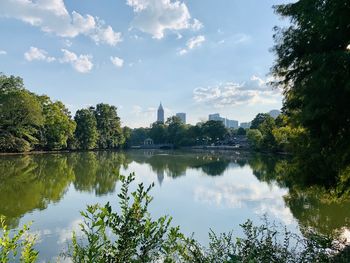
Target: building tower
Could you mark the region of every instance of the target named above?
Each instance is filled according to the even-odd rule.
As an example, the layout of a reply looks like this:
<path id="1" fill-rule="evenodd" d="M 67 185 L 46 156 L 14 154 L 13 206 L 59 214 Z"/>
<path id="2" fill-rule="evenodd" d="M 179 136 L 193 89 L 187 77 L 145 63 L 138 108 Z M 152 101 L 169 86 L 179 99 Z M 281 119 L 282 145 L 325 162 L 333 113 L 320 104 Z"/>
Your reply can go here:
<path id="1" fill-rule="evenodd" d="M 157 122 L 162 123 L 164 123 L 164 110 L 161 103 L 160 103 L 157 113 Z"/>

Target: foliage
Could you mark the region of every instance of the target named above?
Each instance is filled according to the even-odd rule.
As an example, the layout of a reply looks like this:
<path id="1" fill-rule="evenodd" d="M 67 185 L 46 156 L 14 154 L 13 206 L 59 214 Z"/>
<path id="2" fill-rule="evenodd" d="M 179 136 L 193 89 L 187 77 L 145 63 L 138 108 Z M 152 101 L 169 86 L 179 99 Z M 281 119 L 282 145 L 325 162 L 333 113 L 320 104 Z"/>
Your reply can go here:
<path id="1" fill-rule="evenodd" d="M 153 139 L 154 143 L 159 144 L 168 142 L 167 130 L 167 126 L 165 124 L 158 122 L 154 122 L 156 123 L 153 123 L 149 132 L 149 136 Z"/>
<path id="2" fill-rule="evenodd" d="M 258 150 L 261 148 L 261 144 L 263 139 L 263 136 L 259 129 L 249 129 L 247 133 L 247 137 L 250 142 L 251 142 L 253 147 Z"/>
<path id="3" fill-rule="evenodd" d="M 239 127 L 237 131 L 237 135 L 246 135 L 246 133 L 247 133 L 245 129 L 241 127 Z"/>
<path id="4" fill-rule="evenodd" d="M 123 136 L 120 121 L 120 119 L 117 114 L 117 107 L 106 104 L 101 103 L 97 104 L 95 109 L 93 109 L 95 116 L 97 124 L 97 128 L 99 132 L 98 143 L 98 147 L 101 149 L 108 149 L 118 148 L 123 142 Z"/>
<path id="5" fill-rule="evenodd" d="M 152 262 L 164 259 L 165 261 L 178 251 L 179 247 L 178 241 L 184 238 L 177 228 L 170 227 L 171 218 L 164 216 L 156 220 L 152 219 L 148 212 L 148 207 L 153 198 L 149 194 L 153 184 L 146 189 L 140 184 L 135 192 L 130 193 L 134 201 L 130 204 L 129 187 L 134 178 L 132 174 L 127 177 L 120 176 L 120 179 L 123 184 L 119 196 L 120 213 L 112 211 L 112 206 L 108 203 L 103 207 L 98 205 L 88 206 L 87 211 L 81 213 L 84 219 L 84 224 L 81 225 L 82 232 L 87 242 L 79 242 L 75 234 L 73 235 L 73 239 L 71 255 L 73 262 Z M 112 236 L 106 234 L 110 232 Z"/>
<path id="6" fill-rule="evenodd" d="M 259 115 L 258 113 L 252 121 L 251 124 L 250 129 L 258 129 L 261 124 L 266 120 L 264 119 L 271 118 L 271 116 L 269 114 L 265 113 L 259 113 Z"/>
<path id="7" fill-rule="evenodd" d="M 213 141 L 217 139 L 221 140 L 226 135 L 227 131 L 224 125 L 221 121 L 215 121 L 211 120 L 206 122 L 202 124 L 203 134 L 208 137 Z"/>
<path id="8" fill-rule="evenodd" d="M 123 147 L 124 148 L 130 148 L 131 144 L 132 129 L 126 126 L 122 128 L 122 132 L 124 140 Z"/>
<path id="9" fill-rule="evenodd" d="M 350 61 L 349 36 L 350 32 L 349 21 L 350 5 L 349 1 L 318 0 L 313 1 L 307 0 L 301 0 L 288 4 L 275 6 L 276 13 L 290 20 L 292 24 L 285 28 L 275 28 L 276 32 L 274 36 L 275 44 L 273 50 L 277 57 L 274 65 L 271 71 L 276 80 L 272 83 L 277 87 L 283 89 L 284 97 L 284 112 L 288 116 L 293 127 L 303 127 L 308 135 L 307 141 L 295 153 L 300 161 L 304 162 L 306 171 L 311 176 L 317 176 L 322 183 L 335 183 L 350 164 L 350 109 L 349 105 L 350 95 Z"/>
<path id="10" fill-rule="evenodd" d="M 141 145 L 145 142 L 143 141 L 149 137 L 149 129 L 144 128 L 140 127 L 142 128 L 136 128 L 132 130 L 131 135 L 129 140 L 130 146 L 135 145 Z"/>
<path id="11" fill-rule="evenodd" d="M 186 127 L 178 117 L 174 116 L 173 116 L 166 121 L 167 126 L 167 130 L 168 142 L 174 144 L 175 146 L 179 146 L 183 144 L 186 135 L 185 130 L 186 132 Z"/>
<path id="12" fill-rule="evenodd" d="M 94 108 L 78 110 L 76 114 L 75 120 L 72 120 L 70 113 L 63 103 L 59 101 L 54 102 L 46 95 L 39 96 L 25 89 L 22 78 L 0 74 L 0 152 L 26 152 L 32 150 L 92 149 L 98 148 L 105 149 L 113 149 L 125 146 L 125 136 L 131 137 L 129 129 L 122 130 L 116 107 L 106 104 L 99 104 Z"/>
<path id="13" fill-rule="evenodd" d="M 126 177 L 121 177 L 122 185 L 119 197 L 120 213 L 112 211 L 112 206 L 108 203 L 103 207 L 98 205 L 88 206 L 86 212 L 81 212 L 85 222 L 81 225 L 83 240 L 79 241 L 74 232 L 70 253 L 73 262 L 201 262 L 205 263 L 218 262 L 331 262 L 346 262 L 348 252 L 344 248 L 342 242 L 334 242 L 330 237 L 321 235 L 307 229 L 303 229 L 304 237 L 299 237 L 286 230 L 271 224 L 265 218 L 265 223 L 259 226 L 254 226 L 251 220 L 247 220 L 242 226 L 244 237 L 234 238 L 232 232 L 217 235 L 212 230 L 209 234 L 209 246 L 205 247 L 192 238 L 187 238 L 180 232 L 179 228 L 170 226 L 171 218 L 163 217 L 153 221 L 147 210 L 152 198 L 149 194 L 152 185 L 145 189 L 141 183 L 137 190 L 131 193 L 133 200 L 130 204 L 129 184 L 134 180 L 134 175 Z"/>
<path id="14" fill-rule="evenodd" d="M 0 96 L 0 150 L 13 152 L 22 151 L 28 151 L 33 148 L 34 145 L 38 143 L 37 134 L 44 121 L 41 105 L 36 96 L 24 89 L 22 80 L 20 78 L 8 77 L 1 75 L 0 82 L 1 91 Z"/>
<path id="15" fill-rule="evenodd" d="M 97 124 L 95 116 L 92 110 L 90 109 L 81 109 L 76 112 L 74 119 L 76 123 L 77 126 L 75 132 L 75 137 L 77 140 L 78 148 L 83 149 L 93 149 L 95 148 L 97 144 L 98 136 Z"/>
<path id="16" fill-rule="evenodd" d="M 71 118 L 70 113 L 63 103 L 59 101 L 52 102 L 49 97 L 45 96 L 40 96 L 39 99 L 42 105 L 43 110 L 44 122 L 43 126 L 42 131 L 43 138 L 41 139 L 41 143 L 44 148 L 50 150 L 59 150 L 67 148 L 68 139 L 73 138 L 76 124 Z"/>
<path id="17" fill-rule="evenodd" d="M 12 262 L 19 258 L 19 261 L 25 263 L 32 263 L 36 262 L 38 257 L 38 253 L 33 247 L 35 243 L 36 237 L 28 234 L 29 226 L 25 225 L 19 230 L 11 232 L 5 223 L 5 218 L 2 216 L 0 216 L 0 227 L 2 231 L 0 238 L 0 262 L 3 263 Z"/>

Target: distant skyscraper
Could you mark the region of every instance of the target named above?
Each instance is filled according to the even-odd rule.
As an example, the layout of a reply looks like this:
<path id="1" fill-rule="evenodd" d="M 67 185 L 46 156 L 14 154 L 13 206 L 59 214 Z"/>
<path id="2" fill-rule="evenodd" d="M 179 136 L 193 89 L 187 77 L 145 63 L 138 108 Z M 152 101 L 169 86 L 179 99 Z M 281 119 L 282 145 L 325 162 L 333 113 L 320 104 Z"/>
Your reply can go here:
<path id="1" fill-rule="evenodd" d="M 176 117 L 178 117 L 184 125 L 185 123 L 186 125 L 186 113 L 176 113 Z"/>
<path id="2" fill-rule="evenodd" d="M 240 122 L 240 127 L 245 129 L 250 128 L 251 124 L 251 122 L 242 122 L 241 124 Z"/>
<path id="3" fill-rule="evenodd" d="M 227 128 L 231 128 L 238 129 L 238 121 L 234 120 L 232 120 L 226 119 L 226 126 Z"/>
<path id="4" fill-rule="evenodd" d="M 213 114 L 209 114 L 209 120 L 218 121 L 222 121 L 225 125 L 225 118 L 220 117 L 220 114 L 219 113 L 215 113 Z"/>
<path id="5" fill-rule="evenodd" d="M 219 113 L 214 113 L 216 114 L 209 114 L 209 120 L 220 121 L 223 123 L 226 128 L 233 128 L 237 129 L 238 127 L 238 121 L 234 120 L 232 120 L 225 118 L 221 117 Z"/>
<path id="6" fill-rule="evenodd" d="M 164 123 L 164 110 L 161 103 L 160 103 L 157 113 L 157 122 Z"/>

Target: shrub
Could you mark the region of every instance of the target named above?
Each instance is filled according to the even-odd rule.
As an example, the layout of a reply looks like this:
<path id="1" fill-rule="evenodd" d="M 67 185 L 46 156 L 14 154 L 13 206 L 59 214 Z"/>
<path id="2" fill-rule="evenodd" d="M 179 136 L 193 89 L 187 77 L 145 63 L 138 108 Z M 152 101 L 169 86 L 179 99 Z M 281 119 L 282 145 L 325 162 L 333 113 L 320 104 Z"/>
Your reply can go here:
<path id="1" fill-rule="evenodd" d="M 38 252 L 32 247 L 34 246 L 36 237 L 28 234 L 29 226 L 25 224 L 22 229 L 18 230 L 10 231 L 7 226 L 5 222 L 5 217 L 0 216 L 0 224 L 2 231 L 0 238 L 0 263 L 14 262 L 19 256 L 19 261 L 25 263 L 35 263 L 38 257 Z"/>

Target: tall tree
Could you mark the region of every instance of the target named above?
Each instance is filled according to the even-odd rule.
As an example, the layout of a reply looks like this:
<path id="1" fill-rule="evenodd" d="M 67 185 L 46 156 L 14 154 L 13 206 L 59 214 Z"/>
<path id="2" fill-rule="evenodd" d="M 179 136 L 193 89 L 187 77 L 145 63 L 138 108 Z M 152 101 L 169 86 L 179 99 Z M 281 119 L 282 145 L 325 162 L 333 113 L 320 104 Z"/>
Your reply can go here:
<path id="1" fill-rule="evenodd" d="M 42 108 L 39 101 L 35 95 L 24 89 L 22 79 L 11 76 L 12 77 L 7 77 L 0 74 L 0 151 L 28 151 L 32 149 L 34 145 L 38 143 L 37 135 L 40 128 L 43 124 L 43 119 Z"/>
<path id="2" fill-rule="evenodd" d="M 153 123 L 151 128 L 149 132 L 149 136 L 153 139 L 154 143 L 159 144 L 163 143 L 167 143 L 167 128 L 164 124 L 159 122 L 154 122 L 156 123 Z"/>
<path id="3" fill-rule="evenodd" d="M 202 125 L 203 133 L 204 135 L 208 137 L 211 142 L 215 142 L 214 141 L 223 139 L 227 132 L 227 130 L 224 125 L 223 123 L 224 122 L 211 120 L 206 122 Z"/>
<path id="4" fill-rule="evenodd" d="M 251 124 L 250 129 L 258 129 L 259 125 L 260 125 L 266 120 L 264 119 L 270 118 L 272 117 L 268 114 L 266 113 L 258 113 L 252 121 Z"/>
<path id="5" fill-rule="evenodd" d="M 75 132 L 75 137 L 77 141 L 78 147 L 78 148 L 83 149 L 93 149 L 96 147 L 98 138 L 97 122 L 93 111 L 89 109 L 81 109 L 76 112 L 75 117 L 74 119 L 77 125 Z"/>
<path id="6" fill-rule="evenodd" d="M 168 142 L 173 144 L 176 146 L 182 145 L 181 144 L 185 136 L 185 126 L 179 118 L 175 116 L 171 116 L 173 117 L 168 118 L 166 122 L 167 126 L 167 130 Z"/>
<path id="7" fill-rule="evenodd" d="M 95 113 L 95 117 L 97 122 L 97 127 L 99 134 L 98 147 L 102 149 L 112 148 L 116 148 L 120 146 L 123 142 L 123 135 L 121 127 L 120 119 L 117 114 L 117 107 L 106 104 L 101 103 L 96 105 Z"/>
<path id="8" fill-rule="evenodd" d="M 294 3 L 276 6 L 275 10 L 279 15 L 290 19 L 291 25 L 286 28 L 276 28 L 274 52 L 278 56 L 271 72 L 276 78 L 274 85 L 282 88 L 285 96 L 284 103 L 284 111 L 290 118 L 292 126 L 304 126 L 309 134 L 309 141 L 303 145 L 302 151 L 306 154 L 308 158 L 303 158 L 314 162 L 314 177 L 322 171 L 327 171 L 328 178 L 331 170 L 335 176 L 346 170 L 350 163 L 350 109 L 349 105 L 350 97 L 350 49 L 349 45 L 350 25 L 350 1 L 320 0 L 300 0 Z"/>
<path id="9" fill-rule="evenodd" d="M 70 113 L 63 103 L 59 101 L 52 102 L 48 96 L 40 96 L 39 98 L 42 104 L 43 111 L 44 117 L 43 136 L 42 143 L 45 148 L 49 150 L 58 150 L 67 148 L 67 143 L 69 138 L 73 138 L 76 124 L 71 118 Z"/>

